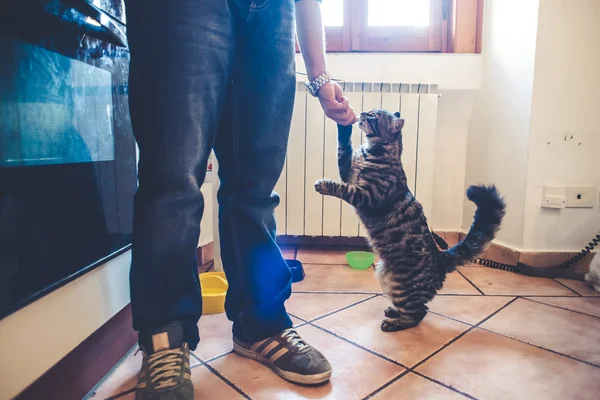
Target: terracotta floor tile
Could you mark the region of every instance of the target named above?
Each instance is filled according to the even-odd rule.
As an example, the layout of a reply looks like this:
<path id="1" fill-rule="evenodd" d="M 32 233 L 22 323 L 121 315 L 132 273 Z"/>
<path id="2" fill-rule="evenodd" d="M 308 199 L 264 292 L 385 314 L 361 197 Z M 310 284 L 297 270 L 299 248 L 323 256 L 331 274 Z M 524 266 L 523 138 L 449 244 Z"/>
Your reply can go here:
<path id="1" fill-rule="evenodd" d="M 442 288 L 438 293 L 441 294 L 472 294 L 479 295 L 480 293 L 464 278 L 456 271 L 447 274 L 446 279 Z"/>
<path id="2" fill-rule="evenodd" d="M 533 297 L 532 300 L 556 306 L 567 309 L 576 311 L 595 316 L 600 317 L 600 298 L 570 297 Z"/>
<path id="3" fill-rule="evenodd" d="M 454 318 L 469 324 L 475 325 L 511 301 L 515 297 L 485 296 L 437 296 L 429 304 L 430 311 L 431 310 L 449 317 Z"/>
<path id="4" fill-rule="evenodd" d="M 583 296 L 594 297 L 600 297 L 600 292 L 595 291 L 591 288 L 584 282 L 577 281 L 565 279 L 557 279 L 557 281 L 568 287 Z"/>
<path id="5" fill-rule="evenodd" d="M 334 264 L 347 265 L 346 254 L 349 250 L 318 249 L 310 248 L 298 248 L 297 259 L 303 263 L 308 264 Z"/>
<path id="6" fill-rule="evenodd" d="M 523 299 L 519 299 L 485 322 L 481 327 L 522 341 L 577 358 L 600 366 L 600 334 L 600 319 L 545 305 Z M 600 369 L 597 375 L 600 379 Z"/>
<path id="7" fill-rule="evenodd" d="M 489 400 L 526 399 L 562 400 L 567 399 L 588 400 L 597 399 L 600 388 L 599 369 L 595 367 L 476 328 L 417 368 L 417 371 L 477 398 Z"/>
<path id="8" fill-rule="evenodd" d="M 374 400 L 396 400 L 400 399 L 415 400 L 426 400 L 435 399 L 444 400 L 448 399 L 453 400 L 464 399 L 464 396 L 431 381 L 413 373 L 409 373 L 373 397 Z"/>
<path id="9" fill-rule="evenodd" d="M 304 280 L 293 285 L 294 292 L 351 292 L 380 293 L 381 289 L 372 268 L 365 270 L 355 270 L 347 266 L 341 265 L 329 265 L 305 264 L 304 267 L 306 276 Z"/>
<path id="10" fill-rule="evenodd" d="M 326 314 L 340 309 L 369 297 L 372 295 L 358 294 L 344 294 L 294 293 L 286 303 L 286 308 L 289 313 L 305 320 L 311 320 Z"/>
<path id="11" fill-rule="evenodd" d="M 201 340 L 197 348 L 193 353 L 202 360 L 207 360 L 232 350 L 232 324 L 227 318 L 225 313 L 217 314 L 206 314 L 201 317 L 199 325 L 200 336 Z"/>
<path id="12" fill-rule="evenodd" d="M 418 326 L 401 332 L 389 333 L 381 331 L 380 326 L 384 316 L 383 312 L 390 304 L 389 299 L 382 297 L 378 297 L 317 321 L 315 324 L 346 338 L 402 364 L 410 367 L 440 348 L 469 327 L 467 325 L 430 313 L 426 317 Z"/>
<path id="13" fill-rule="evenodd" d="M 487 295 L 519 295 L 526 296 L 531 295 L 554 296 L 577 296 L 573 292 L 550 279 L 542 278 L 529 277 L 510 272 L 486 268 L 461 267 L 460 271 L 483 292 Z"/>
<path id="14" fill-rule="evenodd" d="M 204 366 L 199 366 L 199 367 L 192 369 L 192 380 L 194 384 L 194 400 L 211 400 L 218 399 L 229 400 L 244 399 L 244 397 Z"/>
<path id="15" fill-rule="evenodd" d="M 403 372 L 403 368 L 384 360 L 320 330 L 311 326 L 306 326 L 299 329 L 299 333 L 312 345 L 321 350 L 331 363 L 333 367 L 333 373 L 331 381 L 326 385 L 318 387 L 304 387 L 291 384 L 278 377 L 266 367 L 254 361 L 243 358 L 233 354 L 214 361 L 211 365 L 253 399 L 342 399 L 346 400 L 361 399 Z"/>

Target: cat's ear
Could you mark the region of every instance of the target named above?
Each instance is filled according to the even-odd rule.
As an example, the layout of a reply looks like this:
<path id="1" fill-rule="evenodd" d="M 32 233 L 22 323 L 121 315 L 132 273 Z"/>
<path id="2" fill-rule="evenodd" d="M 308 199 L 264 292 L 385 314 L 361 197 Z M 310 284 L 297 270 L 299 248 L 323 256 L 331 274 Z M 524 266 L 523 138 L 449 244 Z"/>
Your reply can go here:
<path id="1" fill-rule="evenodd" d="M 401 116 L 400 112 L 396 112 L 392 115 L 396 118 L 400 118 Z"/>
<path id="2" fill-rule="evenodd" d="M 399 118 L 397 118 L 393 120 L 392 125 L 392 131 L 395 133 L 397 133 L 401 131 L 404 125 L 404 120 Z"/>

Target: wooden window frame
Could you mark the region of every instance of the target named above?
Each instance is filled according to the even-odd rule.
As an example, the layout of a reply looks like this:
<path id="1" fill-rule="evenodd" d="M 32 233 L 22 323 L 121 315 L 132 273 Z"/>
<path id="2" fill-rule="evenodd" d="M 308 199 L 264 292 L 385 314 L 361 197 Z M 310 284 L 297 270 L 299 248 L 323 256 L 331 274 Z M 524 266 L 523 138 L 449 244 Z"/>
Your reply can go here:
<path id="1" fill-rule="evenodd" d="M 430 0 L 430 25 L 425 27 L 368 27 L 368 0 L 344 0 L 344 25 L 340 27 L 325 27 L 325 31 L 327 46 L 327 52 L 422 52 L 445 53 L 481 53 L 481 40 L 483 5 L 483 0 Z"/>

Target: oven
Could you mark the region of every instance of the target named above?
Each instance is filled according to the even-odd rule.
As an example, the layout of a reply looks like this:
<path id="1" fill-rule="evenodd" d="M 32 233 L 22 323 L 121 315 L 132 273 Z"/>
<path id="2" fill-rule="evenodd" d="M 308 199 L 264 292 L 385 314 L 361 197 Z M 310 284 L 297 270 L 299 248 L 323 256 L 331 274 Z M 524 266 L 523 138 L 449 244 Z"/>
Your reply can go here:
<path id="1" fill-rule="evenodd" d="M 136 149 L 129 116 L 127 86 L 129 58 L 123 0 L 6 0 L 0 8 L 0 318 L 5 316 L 122 253 L 130 247 L 132 231 L 133 199 L 136 188 Z"/>

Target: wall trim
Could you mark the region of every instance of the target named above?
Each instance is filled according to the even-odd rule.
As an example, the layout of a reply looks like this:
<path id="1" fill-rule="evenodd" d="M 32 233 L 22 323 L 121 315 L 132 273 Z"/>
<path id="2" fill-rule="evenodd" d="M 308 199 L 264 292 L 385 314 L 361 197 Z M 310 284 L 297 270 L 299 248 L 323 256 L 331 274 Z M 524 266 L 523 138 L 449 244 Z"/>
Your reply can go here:
<path id="1" fill-rule="evenodd" d="M 520 251 L 498 243 L 492 243 L 486 250 L 482 256 L 497 262 L 514 265 L 519 262 L 535 267 L 543 268 L 561 263 L 578 253 L 576 252 L 560 252 L 548 251 L 542 252 L 524 251 Z M 277 243 L 281 245 L 294 245 L 314 247 L 354 247 L 358 249 L 363 249 L 369 246 L 366 238 L 358 237 L 324 237 L 290 236 L 283 235 L 277 237 Z M 435 233 L 442 237 L 452 247 L 465 237 L 467 233 L 455 231 L 437 231 L 436 229 Z M 572 267 L 573 271 L 588 272 L 591 261 L 595 253 L 593 252 L 585 257 Z"/>
<path id="2" fill-rule="evenodd" d="M 128 305 L 120 311 L 50 369 L 19 395 L 14 400 L 35 400 L 45 398 L 66 399 L 83 399 L 95 386 L 123 357 L 137 343 L 137 334 L 132 328 L 131 306 Z"/>

